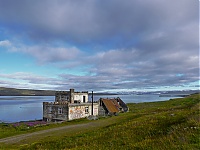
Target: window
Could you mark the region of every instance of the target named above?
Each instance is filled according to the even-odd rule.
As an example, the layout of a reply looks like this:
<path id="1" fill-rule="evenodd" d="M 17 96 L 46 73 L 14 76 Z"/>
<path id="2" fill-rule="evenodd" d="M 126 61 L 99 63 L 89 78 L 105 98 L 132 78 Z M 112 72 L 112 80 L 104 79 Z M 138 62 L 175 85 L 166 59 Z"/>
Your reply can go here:
<path id="1" fill-rule="evenodd" d="M 85 107 L 85 113 L 89 113 L 89 108 L 87 107 Z"/>
<path id="2" fill-rule="evenodd" d="M 83 96 L 83 103 L 87 102 L 86 101 L 86 96 Z"/>
<path id="3" fill-rule="evenodd" d="M 48 113 L 52 113 L 52 107 L 50 107 L 52 106 L 48 107 Z"/>
<path id="4" fill-rule="evenodd" d="M 62 114 L 63 112 L 62 113 L 62 108 L 58 108 L 58 114 Z"/>

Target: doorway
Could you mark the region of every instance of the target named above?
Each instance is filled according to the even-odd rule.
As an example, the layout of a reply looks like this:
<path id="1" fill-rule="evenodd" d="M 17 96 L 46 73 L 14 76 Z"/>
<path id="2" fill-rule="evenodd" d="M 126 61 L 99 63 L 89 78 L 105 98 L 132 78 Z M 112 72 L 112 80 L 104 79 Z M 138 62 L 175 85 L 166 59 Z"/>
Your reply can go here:
<path id="1" fill-rule="evenodd" d="M 84 104 L 86 100 L 86 96 L 83 96 L 83 102 Z"/>

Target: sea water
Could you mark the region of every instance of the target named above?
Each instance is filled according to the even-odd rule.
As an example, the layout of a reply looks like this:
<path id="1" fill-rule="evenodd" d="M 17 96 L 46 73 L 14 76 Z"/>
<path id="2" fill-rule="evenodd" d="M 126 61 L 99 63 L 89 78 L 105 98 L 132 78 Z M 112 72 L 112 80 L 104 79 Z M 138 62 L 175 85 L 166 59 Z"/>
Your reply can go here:
<path id="1" fill-rule="evenodd" d="M 55 100 L 55 96 L 0 96 L 0 122 L 4 122 L 8 123 L 15 122 L 23 121 L 36 120 L 42 119 L 43 115 L 43 102 L 52 102 Z M 171 99 L 176 97 L 159 97 L 159 95 L 155 95 L 149 94 L 147 95 L 94 95 L 94 101 L 100 100 L 98 99 L 101 98 L 115 98 L 119 97 L 126 103 L 136 103 L 147 102 L 162 101 Z M 91 101 L 91 95 L 89 95 L 89 101 Z"/>

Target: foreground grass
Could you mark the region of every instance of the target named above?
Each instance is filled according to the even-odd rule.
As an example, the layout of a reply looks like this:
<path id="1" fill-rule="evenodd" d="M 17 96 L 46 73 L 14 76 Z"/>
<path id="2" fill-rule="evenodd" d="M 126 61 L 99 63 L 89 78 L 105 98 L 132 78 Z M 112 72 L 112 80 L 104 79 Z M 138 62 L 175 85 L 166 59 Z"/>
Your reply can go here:
<path id="1" fill-rule="evenodd" d="M 69 135 L 64 135 L 50 139 L 41 141 L 37 141 L 31 144 L 27 145 L 22 145 L 18 147 L 10 147 L 10 148 L 25 149 L 83 149 L 124 149 L 200 149 L 199 138 L 200 133 L 199 110 L 200 106 L 199 101 L 199 93 L 185 98 L 179 99 L 175 99 L 167 101 L 161 102 L 142 103 L 136 104 L 128 104 L 130 111 L 129 113 L 125 113 L 118 116 L 112 118 L 113 123 L 106 126 L 105 127 L 102 123 L 102 127 L 96 129 Z M 99 122 L 109 120 L 110 118 L 106 119 L 98 120 Z M 0 148 L 4 149 L 9 147 L 2 146 Z"/>

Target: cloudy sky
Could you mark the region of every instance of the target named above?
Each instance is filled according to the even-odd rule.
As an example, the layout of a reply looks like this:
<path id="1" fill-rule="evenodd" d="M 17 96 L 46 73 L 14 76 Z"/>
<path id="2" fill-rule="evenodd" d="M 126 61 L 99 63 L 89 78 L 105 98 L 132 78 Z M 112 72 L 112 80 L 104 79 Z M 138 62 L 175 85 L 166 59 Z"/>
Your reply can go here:
<path id="1" fill-rule="evenodd" d="M 39 89 L 67 90 L 70 88 L 75 88 L 75 90 L 114 91 L 142 91 L 199 89 L 199 0 L 41 0 L 0 0 L 0 87 Z"/>

